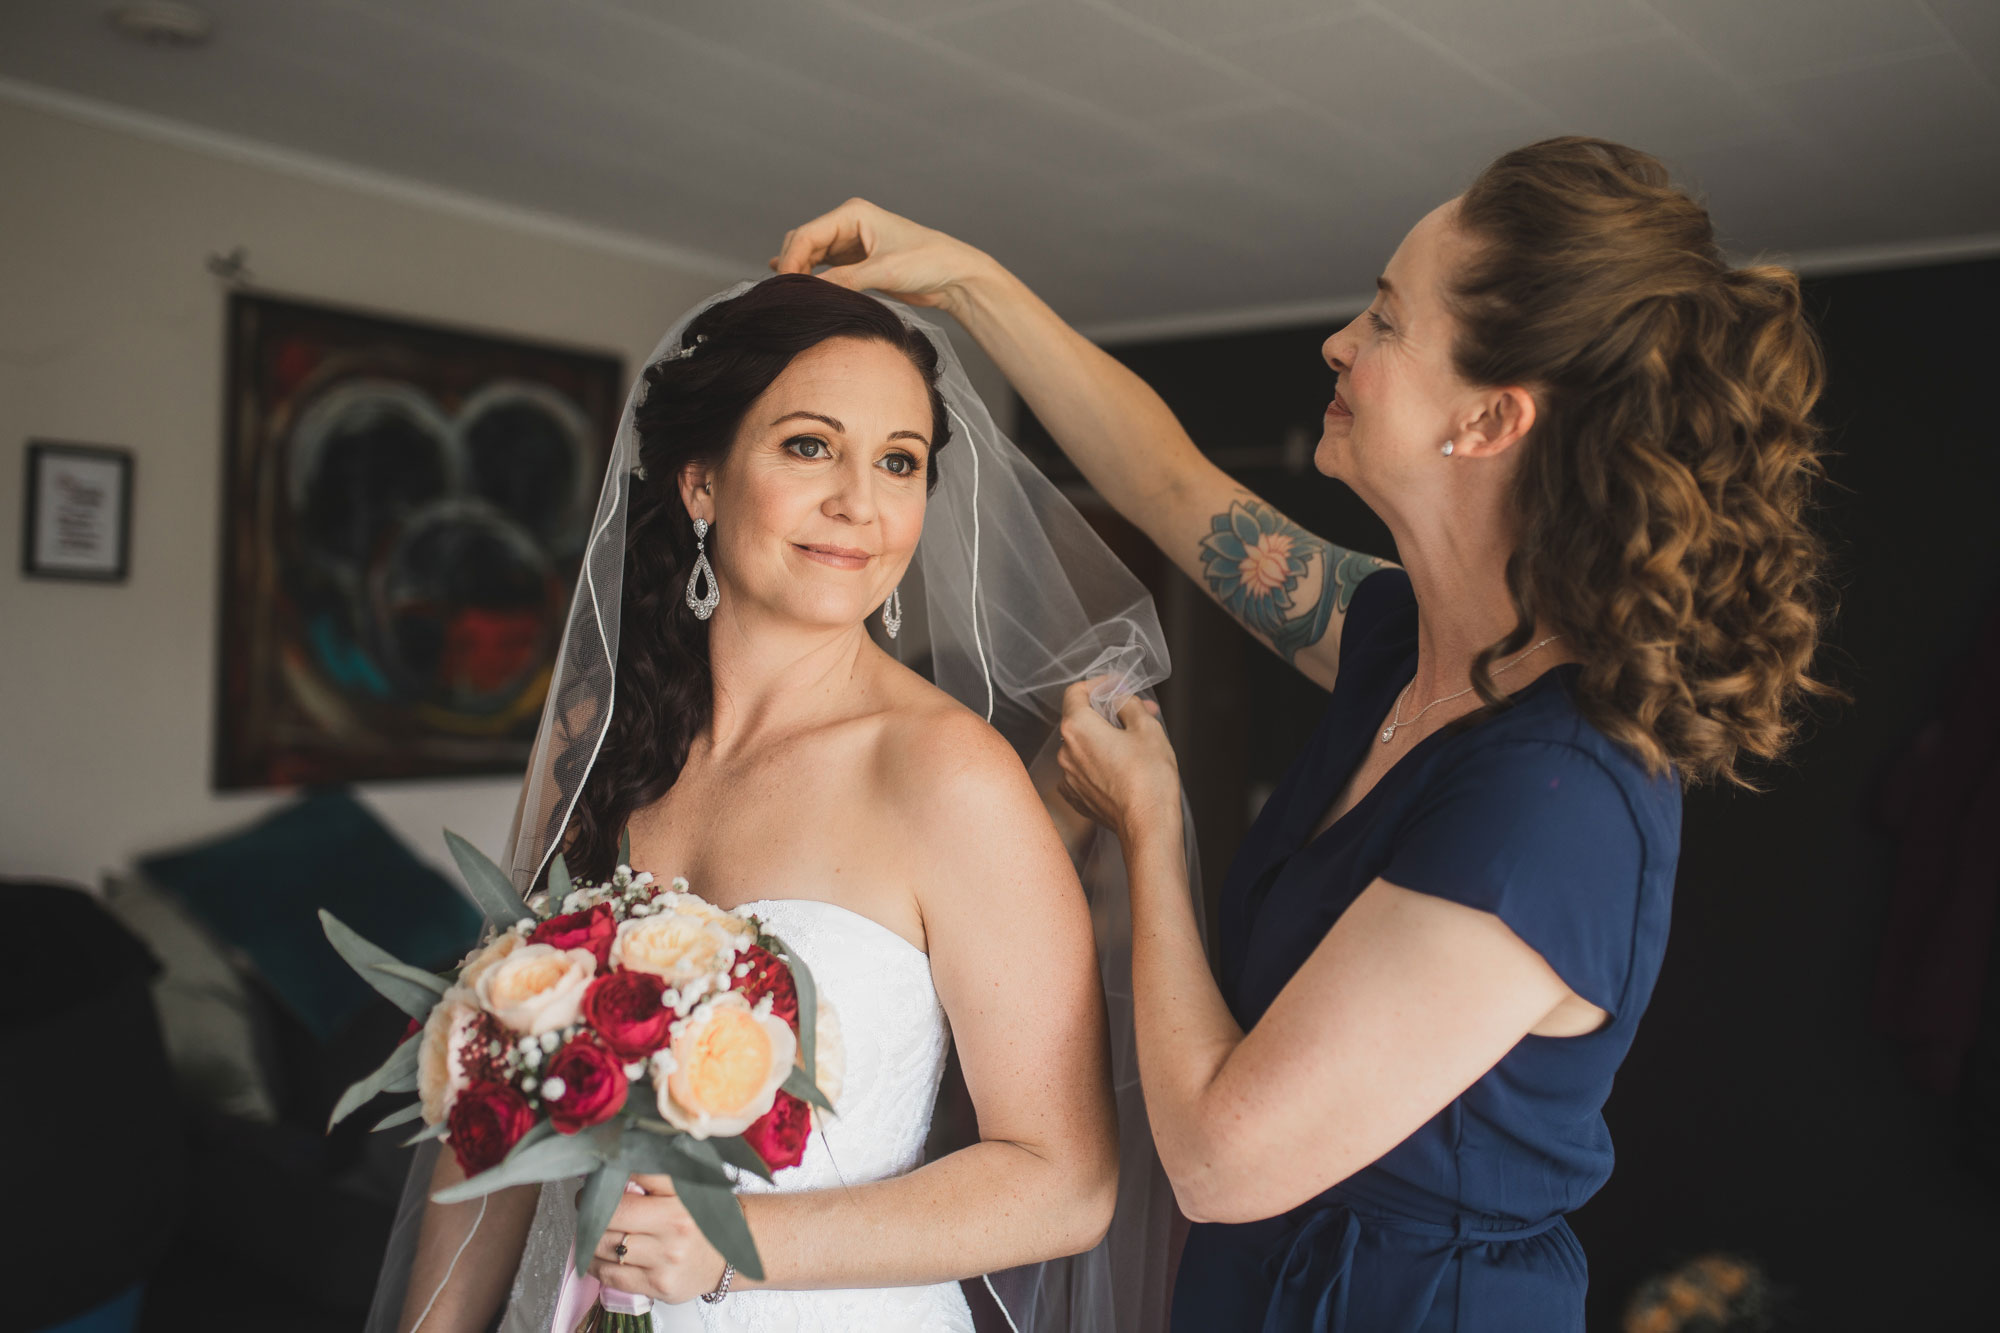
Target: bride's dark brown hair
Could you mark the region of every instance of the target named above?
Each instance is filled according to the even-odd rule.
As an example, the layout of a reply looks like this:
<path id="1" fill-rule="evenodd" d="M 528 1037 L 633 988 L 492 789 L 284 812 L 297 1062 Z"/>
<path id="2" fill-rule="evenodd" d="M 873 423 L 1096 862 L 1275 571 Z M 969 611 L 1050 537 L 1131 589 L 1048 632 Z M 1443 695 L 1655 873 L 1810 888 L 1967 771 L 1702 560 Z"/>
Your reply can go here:
<path id="1" fill-rule="evenodd" d="M 939 388 L 940 358 L 927 337 L 877 300 L 810 276 L 783 274 L 698 314 L 683 333 L 684 356 L 660 360 L 644 370 L 645 391 L 634 416 L 644 476 L 630 481 L 619 641 L 611 718 L 564 835 L 565 859 L 573 873 L 595 879 L 608 878 L 616 864 L 619 841 L 628 817 L 666 794 L 678 777 L 694 740 L 711 718 L 712 690 L 707 623 L 695 617 L 684 598 L 697 553 L 691 519 L 681 498 L 678 481 L 688 464 L 718 462 L 729 452 L 747 409 L 803 351 L 835 338 L 881 342 L 901 352 L 924 379 L 932 412 L 931 449 L 925 465 L 927 494 L 938 482 L 937 456 L 949 439 L 949 417 Z"/>
<path id="2" fill-rule="evenodd" d="M 1822 353 L 1804 316 L 1796 274 L 1775 266 L 1730 267 L 1720 252 L 1707 211 L 1652 156 L 1614 143 L 1572 136 L 1507 152 L 1485 169 L 1460 200 L 1455 222 L 1474 244 L 1449 293 L 1461 328 L 1453 351 L 1459 373 L 1472 384 L 1528 386 L 1539 407 L 1510 496 L 1518 544 L 1505 572 L 1518 625 L 1478 657 L 1472 678 L 1490 707 L 1499 705 L 1491 663 L 1528 645 L 1538 620 L 1561 632 L 1582 660 L 1578 702 L 1593 723 L 1659 773 L 1672 765 L 1686 781 L 1746 781 L 1741 757 L 1775 758 L 1789 745 L 1803 697 L 1837 693 L 1809 672 L 1824 614 L 1822 543 L 1806 521 L 1813 487 L 1821 474 L 1813 409 L 1823 383 Z"/>

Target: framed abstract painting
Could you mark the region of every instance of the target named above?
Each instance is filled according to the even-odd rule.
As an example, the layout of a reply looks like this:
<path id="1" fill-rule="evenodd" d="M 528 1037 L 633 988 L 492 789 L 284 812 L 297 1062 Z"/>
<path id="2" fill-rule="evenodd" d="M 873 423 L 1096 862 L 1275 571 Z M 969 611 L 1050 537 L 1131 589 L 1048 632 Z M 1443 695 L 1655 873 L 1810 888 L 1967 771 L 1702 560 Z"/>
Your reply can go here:
<path id="1" fill-rule="evenodd" d="M 621 406 L 622 366 L 615 357 L 238 292 L 230 298 L 223 510 L 224 528 L 215 783 L 221 789 L 513 772 L 526 764 Z"/>

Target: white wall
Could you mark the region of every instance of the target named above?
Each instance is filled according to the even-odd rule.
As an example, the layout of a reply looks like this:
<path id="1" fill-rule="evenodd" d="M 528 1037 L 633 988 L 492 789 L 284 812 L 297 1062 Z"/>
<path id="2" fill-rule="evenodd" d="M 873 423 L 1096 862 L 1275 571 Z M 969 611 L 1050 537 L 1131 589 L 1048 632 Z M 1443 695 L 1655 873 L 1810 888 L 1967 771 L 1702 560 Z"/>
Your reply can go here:
<path id="1" fill-rule="evenodd" d="M 669 322 L 690 303 L 725 284 L 722 276 L 648 258 L 640 248 L 601 244 L 372 189 L 0 102 L 0 537 L 7 568 L 0 575 L 0 873 L 50 875 L 90 882 L 133 856 L 242 824 L 285 798 L 281 793 L 218 796 L 209 789 L 216 662 L 225 290 L 204 268 L 204 256 L 246 245 L 258 287 L 277 293 L 619 353 L 632 373 Z M 137 456 L 131 578 L 119 586 L 24 579 L 19 572 L 23 443 L 31 437 L 130 446 Z M 510 779 L 372 785 L 362 796 L 423 855 L 442 861 L 439 827 L 449 825 L 495 853 L 505 837 L 517 783 Z"/>

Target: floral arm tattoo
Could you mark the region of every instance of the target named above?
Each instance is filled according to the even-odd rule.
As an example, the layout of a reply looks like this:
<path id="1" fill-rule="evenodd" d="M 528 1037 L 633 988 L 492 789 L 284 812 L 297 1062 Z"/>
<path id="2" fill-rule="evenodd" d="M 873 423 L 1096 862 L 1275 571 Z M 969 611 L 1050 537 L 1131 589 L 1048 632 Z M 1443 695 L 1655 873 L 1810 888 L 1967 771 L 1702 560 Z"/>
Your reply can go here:
<path id="1" fill-rule="evenodd" d="M 1278 511 L 1255 499 L 1233 501 L 1228 511 L 1213 516 L 1210 531 L 1200 543 L 1203 570 L 1209 590 L 1222 606 L 1253 632 L 1263 635 L 1289 664 L 1296 665 L 1296 655 L 1316 645 L 1324 636 L 1336 612 L 1345 613 L 1360 582 L 1389 562 L 1333 545 L 1298 527 Z M 1318 563 L 1319 589 L 1311 606 L 1295 607 L 1293 593 Z"/>

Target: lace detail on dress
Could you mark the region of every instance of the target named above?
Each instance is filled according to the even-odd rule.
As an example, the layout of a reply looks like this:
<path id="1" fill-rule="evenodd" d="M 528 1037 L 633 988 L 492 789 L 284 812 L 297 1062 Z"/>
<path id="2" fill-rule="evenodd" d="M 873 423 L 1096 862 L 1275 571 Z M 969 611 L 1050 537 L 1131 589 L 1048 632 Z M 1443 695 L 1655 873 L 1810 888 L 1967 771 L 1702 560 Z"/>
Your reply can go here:
<path id="1" fill-rule="evenodd" d="M 742 1193 L 840 1188 L 902 1175 L 920 1164 L 948 1048 L 949 1029 L 933 984 L 928 956 L 893 931 L 843 907 L 812 900 L 778 899 L 745 904 L 809 964 L 818 990 L 837 1010 L 846 1054 L 838 1115 L 820 1118 L 800 1165 L 777 1172 L 774 1185 L 745 1174 L 737 1183 Z M 696 1301 L 677 1307 L 655 1306 L 654 1325 L 658 1333 L 961 1333 L 973 1331 L 970 1311 L 956 1282 L 928 1286 L 866 1290 L 740 1292 L 713 1306 Z"/>

